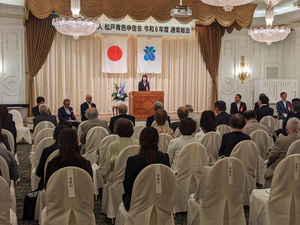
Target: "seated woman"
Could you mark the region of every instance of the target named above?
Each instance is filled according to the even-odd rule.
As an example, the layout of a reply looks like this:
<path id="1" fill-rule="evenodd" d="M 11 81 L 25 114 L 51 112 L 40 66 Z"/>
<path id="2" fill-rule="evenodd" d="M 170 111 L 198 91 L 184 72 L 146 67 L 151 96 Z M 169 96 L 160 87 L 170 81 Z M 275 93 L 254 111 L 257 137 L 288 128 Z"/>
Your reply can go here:
<path id="1" fill-rule="evenodd" d="M 217 126 L 217 122 L 216 117 L 214 112 L 210 110 L 206 110 L 201 114 L 200 125 L 201 131 L 195 134 L 195 138 L 199 139 L 200 138 L 205 134 L 209 132 L 215 132 L 219 133 L 220 132 L 216 130 Z"/>
<path id="2" fill-rule="evenodd" d="M 125 209 L 129 211 L 130 208 L 131 196 L 134 182 L 139 173 L 147 166 L 151 164 L 158 163 L 166 165 L 170 167 L 169 159 L 168 154 L 158 151 L 158 145 L 159 137 L 158 133 L 156 129 L 151 127 L 147 127 L 142 130 L 140 137 L 140 153 L 137 155 L 128 158 L 125 173 L 125 177 L 123 183 L 125 193 L 122 196 Z"/>
<path id="3" fill-rule="evenodd" d="M 61 130 L 59 134 L 58 139 L 59 155 L 53 159 L 49 162 L 46 171 L 45 184 L 45 188 L 46 190 L 48 179 L 49 181 L 50 176 L 58 170 L 65 167 L 69 166 L 73 166 L 81 168 L 85 170 L 89 173 L 92 178 L 93 176 L 91 165 L 89 161 L 84 158 L 80 155 L 80 149 L 78 145 L 78 139 L 77 134 L 75 130 L 71 128 L 66 128 L 62 130 Z"/>
<path id="4" fill-rule="evenodd" d="M 219 156 L 222 156 L 229 157 L 234 147 L 240 142 L 244 140 L 251 140 L 250 136 L 247 135 L 242 132 L 242 130 L 246 123 L 243 115 L 239 113 L 237 113 L 232 116 L 229 123 L 232 129 L 232 132 L 223 135 L 221 146 L 219 152 Z"/>
<path id="5" fill-rule="evenodd" d="M 174 138 L 174 133 L 173 129 L 169 128 L 170 127 L 165 126 L 165 124 L 168 118 L 167 112 L 165 110 L 161 109 L 157 109 L 155 112 L 154 118 L 156 122 L 157 123 L 156 128 L 159 134 L 164 133 L 166 133 L 170 135 Z"/>
<path id="6" fill-rule="evenodd" d="M 2 136 L 1 139 L 1 144 L 2 142 L 5 146 L 7 150 L 11 151 L 10 145 L 9 144 L 7 135 L 3 134 L 2 131 L 1 124 L 0 127 L 0 135 Z"/>
<path id="7" fill-rule="evenodd" d="M 16 141 L 17 133 L 15 123 L 12 119 L 14 117 L 8 111 L 8 109 L 6 105 L 0 105 L 0 124 L 3 130 L 4 129 L 5 129 L 11 132 L 14 138 L 15 147 L 14 152 L 15 154 L 17 150 L 16 145 Z M 12 147 L 11 145 L 10 147 Z"/>
<path id="8" fill-rule="evenodd" d="M 118 135 L 119 135 L 120 138 L 114 141 L 110 144 L 109 143 L 106 159 L 107 176 L 105 180 L 107 181 L 114 170 L 114 165 L 117 158 L 120 152 L 125 148 L 131 145 L 139 145 L 138 140 L 134 138 L 130 137 L 132 136 L 134 132 L 134 128 L 133 124 L 130 120 L 123 118 L 119 118 L 116 122 L 115 124 L 114 133 Z"/>

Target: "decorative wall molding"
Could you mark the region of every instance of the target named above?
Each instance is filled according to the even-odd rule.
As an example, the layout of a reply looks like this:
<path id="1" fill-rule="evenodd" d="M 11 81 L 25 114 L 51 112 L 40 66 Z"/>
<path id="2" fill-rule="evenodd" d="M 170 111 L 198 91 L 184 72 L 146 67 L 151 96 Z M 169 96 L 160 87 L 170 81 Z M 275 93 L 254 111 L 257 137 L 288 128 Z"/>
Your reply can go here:
<path id="1" fill-rule="evenodd" d="M 19 94 L 22 90 L 22 80 L 20 78 L 20 74 L 19 76 L 13 75 L 9 75 L 1 82 L 2 84 L 3 90 L 6 95 L 13 96 L 19 95 Z"/>
<path id="2" fill-rule="evenodd" d="M 0 26 L 3 25 L 19 25 L 23 26 L 23 18 L 16 18 L 4 17 L 0 17 Z"/>
<path id="3" fill-rule="evenodd" d="M 235 90 L 235 80 L 233 78 L 229 77 L 225 77 L 221 79 L 221 90 L 225 95 L 229 95 L 233 93 Z"/>
<path id="4" fill-rule="evenodd" d="M 24 6 L 9 5 L 7 4 L 0 3 L 0 14 L 6 14 L 15 15 L 19 15 L 23 17 L 24 13 Z"/>

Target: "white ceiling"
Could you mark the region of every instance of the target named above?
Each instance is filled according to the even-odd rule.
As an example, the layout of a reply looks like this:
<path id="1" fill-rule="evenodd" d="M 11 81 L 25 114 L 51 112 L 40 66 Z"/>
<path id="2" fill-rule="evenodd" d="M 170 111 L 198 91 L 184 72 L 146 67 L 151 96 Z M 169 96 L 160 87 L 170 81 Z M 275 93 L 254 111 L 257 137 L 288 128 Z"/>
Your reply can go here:
<path id="1" fill-rule="evenodd" d="M 14 5 L 24 6 L 24 0 L 0 0 L 0 3 Z"/>

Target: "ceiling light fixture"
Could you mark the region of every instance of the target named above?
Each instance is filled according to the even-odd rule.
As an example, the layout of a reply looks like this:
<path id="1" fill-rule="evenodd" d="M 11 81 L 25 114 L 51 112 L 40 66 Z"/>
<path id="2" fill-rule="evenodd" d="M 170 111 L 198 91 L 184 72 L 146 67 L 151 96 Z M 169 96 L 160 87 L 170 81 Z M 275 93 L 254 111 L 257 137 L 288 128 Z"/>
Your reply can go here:
<path id="1" fill-rule="evenodd" d="M 273 7 L 278 4 L 281 0 L 261 0 L 263 1 L 268 5 Z"/>
<path id="2" fill-rule="evenodd" d="M 217 6 L 224 7 L 222 8 L 226 11 L 232 11 L 233 7 L 236 6 L 247 4 L 253 1 L 254 0 L 201 0 L 203 3 L 214 6 Z"/>
<path id="3" fill-rule="evenodd" d="M 248 30 L 248 34 L 252 37 L 251 38 L 258 42 L 264 42 L 268 45 L 270 45 L 274 42 L 278 42 L 284 40 L 288 35 L 291 31 L 292 30 L 288 27 L 280 26 L 282 27 L 276 26 L 274 27 L 268 26 L 267 27 L 255 28 Z"/>

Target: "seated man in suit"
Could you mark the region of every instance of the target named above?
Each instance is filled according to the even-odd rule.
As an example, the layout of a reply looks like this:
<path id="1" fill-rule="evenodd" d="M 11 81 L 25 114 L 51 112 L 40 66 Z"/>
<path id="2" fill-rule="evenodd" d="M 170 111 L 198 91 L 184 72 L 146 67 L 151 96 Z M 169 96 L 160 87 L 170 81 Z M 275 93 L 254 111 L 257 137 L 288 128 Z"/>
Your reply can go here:
<path id="1" fill-rule="evenodd" d="M 182 106 L 178 108 L 177 113 L 178 117 L 180 120 L 179 122 L 175 122 L 171 123 L 170 128 L 172 128 L 174 132 L 175 132 L 178 127 L 180 122 L 183 118 L 187 118 L 188 116 L 188 111 L 186 107 Z"/>
<path id="2" fill-rule="evenodd" d="M 88 118 L 86 118 L 85 114 L 87 109 L 92 108 L 90 107 L 96 108 L 96 106 L 93 102 L 92 104 L 92 96 L 89 94 L 87 94 L 86 97 L 86 102 L 82 103 L 80 107 L 81 113 L 81 122 L 88 120 Z"/>
<path id="3" fill-rule="evenodd" d="M 114 131 L 114 125 L 117 119 L 121 118 L 125 118 L 130 120 L 132 121 L 134 126 L 135 126 L 135 117 L 131 115 L 127 115 L 128 109 L 127 105 L 123 104 L 121 104 L 118 109 L 119 111 L 119 115 L 117 116 L 115 116 L 110 119 L 109 128 L 112 134 Z"/>
<path id="4" fill-rule="evenodd" d="M 39 115 L 33 119 L 34 127 L 33 129 L 35 129 L 36 126 L 39 122 L 46 121 L 52 122 L 56 127 L 57 123 L 56 116 L 52 115 L 49 115 L 49 109 L 48 105 L 44 104 L 40 104 L 42 105 L 39 105 L 39 109 L 40 115 Z"/>
<path id="5" fill-rule="evenodd" d="M 235 97 L 235 102 L 231 103 L 231 105 L 230 114 L 233 115 L 237 113 L 239 113 L 243 114 L 243 112 L 247 110 L 247 107 L 245 103 L 241 101 L 242 97 L 240 94 L 236 94 Z"/>
<path id="6" fill-rule="evenodd" d="M 163 103 L 159 101 L 155 101 L 153 104 L 153 107 L 154 111 L 155 111 L 159 109 L 163 109 L 164 107 L 163 108 Z M 154 121 L 154 115 L 148 117 L 146 122 L 146 126 L 151 126 Z M 169 126 L 171 124 L 169 115 L 167 119 L 167 121 L 169 122 Z"/>
<path id="7" fill-rule="evenodd" d="M 287 117 L 284 121 L 283 124 L 283 128 L 278 130 L 277 133 L 279 135 L 281 133 L 286 136 L 287 134 L 285 127 L 287 126 L 287 123 L 289 119 L 295 117 L 299 119 L 300 121 L 300 102 L 296 100 L 292 102 L 291 112 L 288 113 Z"/>
<path id="8" fill-rule="evenodd" d="M 218 125 L 224 124 L 229 125 L 229 122 L 231 118 L 231 115 L 227 113 L 226 112 L 226 103 L 224 101 L 220 100 L 221 101 L 217 101 L 214 105 L 215 111 L 217 115 L 216 114 L 217 124 Z"/>
<path id="9" fill-rule="evenodd" d="M 79 124 L 80 124 L 76 118 L 74 114 L 73 109 L 74 108 L 70 107 L 70 99 L 64 99 L 62 107 L 58 109 L 58 115 L 60 122 L 60 124 L 64 124 L 71 128 L 74 126 L 78 128 Z"/>
<path id="10" fill-rule="evenodd" d="M 282 100 L 277 102 L 276 106 L 278 114 L 278 120 L 284 120 L 287 116 L 288 112 L 291 111 L 291 102 L 290 102 L 286 100 L 287 96 L 287 93 L 282 91 L 280 95 Z"/>
<path id="11" fill-rule="evenodd" d="M 258 104 L 259 108 L 256 110 L 255 110 L 257 117 L 258 122 L 260 122 L 261 119 L 266 116 L 273 116 L 274 110 L 268 106 L 269 100 L 269 98 L 265 95 L 261 95 L 259 98 Z"/>
<path id="12" fill-rule="evenodd" d="M 246 124 L 243 129 L 243 133 L 249 135 L 253 132 L 257 130 L 263 130 L 267 132 L 267 133 L 269 132 L 267 128 L 263 125 L 257 122 L 257 117 L 255 111 L 251 110 L 248 110 L 244 112 L 243 116 L 244 116 L 246 120 Z"/>
<path id="13" fill-rule="evenodd" d="M 254 111 L 257 111 L 255 110 L 260 108 L 259 107 L 258 102 L 256 102 L 254 107 Z M 260 97 L 261 96 L 266 96 L 266 94 L 262 93 L 259 95 L 259 99 Z M 270 105 L 268 104 L 267 104 L 268 106 Z"/>
<path id="14" fill-rule="evenodd" d="M 188 104 L 184 106 L 187 108 L 188 112 L 188 117 L 194 119 L 196 119 L 200 124 L 200 118 L 193 114 L 193 112 L 194 110 L 192 105 Z"/>
<path id="15" fill-rule="evenodd" d="M 86 110 L 85 116 L 88 120 L 88 121 L 82 124 L 81 127 L 81 131 L 80 142 L 83 144 L 87 143 L 86 142 L 86 136 L 87 134 L 90 129 L 96 126 L 100 126 L 104 128 L 110 133 L 110 131 L 108 127 L 108 123 L 107 121 L 98 119 L 98 111 L 97 109 L 92 107 Z"/>
<path id="16" fill-rule="evenodd" d="M 277 138 L 275 143 L 271 151 L 268 155 L 267 157 L 267 161 L 268 167 L 264 175 L 266 181 L 264 185 L 265 189 L 271 186 L 271 183 L 274 171 L 279 162 L 286 157 L 286 154 L 288 149 L 293 142 L 300 139 L 300 136 L 298 135 L 299 127 L 300 123 L 298 118 L 292 118 L 288 120 L 286 128 L 286 133 L 287 131 L 288 136 L 285 136 Z"/>
<path id="17" fill-rule="evenodd" d="M 35 100 L 37 101 L 37 105 L 33 108 L 32 109 L 32 113 L 34 117 L 38 117 L 36 116 L 40 115 L 39 107 L 40 105 L 45 103 L 45 101 L 44 97 L 40 96 Z M 51 115 L 50 108 L 49 110 L 49 115 Z"/>

